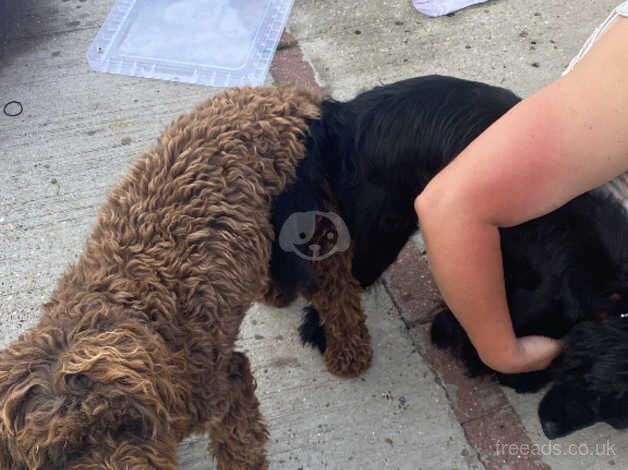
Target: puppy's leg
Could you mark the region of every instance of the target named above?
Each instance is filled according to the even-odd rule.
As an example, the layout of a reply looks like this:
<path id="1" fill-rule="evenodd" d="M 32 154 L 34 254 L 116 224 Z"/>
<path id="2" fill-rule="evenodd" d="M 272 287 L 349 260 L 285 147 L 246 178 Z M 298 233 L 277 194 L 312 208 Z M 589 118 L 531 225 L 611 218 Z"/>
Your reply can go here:
<path id="1" fill-rule="evenodd" d="M 248 358 L 242 352 L 233 352 L 227 378 L 230 388 L 229 406 L 221 420 L 210 420 L 208 425 L 210 437 L 209 451 L 215 456 L 218 470 L 255 470 L 268 468 L 265 453 L 265 445 L 268 439 L 268 433 L 259 409 L 259 403 L 255 395 L 256 382 L 251 372 Z"/>
<path id="2" fill-rule="evenodd" d="M 356 377 L 365 371 L 370 365 L 372 358 L 371 338 L 366 325 L 366 316 L 361 306 L 361 296 L 362 290 L 358 282 L 351 273 L 351 249 L 314 263 L 318 274 L 316 290 L 312 292 L 306 292 L 305 295 L 319 314 L 325 331 L 326 341 L 324 356 L 328 370 L 334 374 L 343 377 Z"/>

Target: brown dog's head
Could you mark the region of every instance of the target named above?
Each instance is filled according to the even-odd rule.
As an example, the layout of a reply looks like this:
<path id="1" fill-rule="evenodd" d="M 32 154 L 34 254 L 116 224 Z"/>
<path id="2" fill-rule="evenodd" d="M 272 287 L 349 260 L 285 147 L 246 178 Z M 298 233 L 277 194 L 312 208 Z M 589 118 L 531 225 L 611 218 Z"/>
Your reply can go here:
<path id="1" fill-rule="evenodd" d="M 0 468 L 49 470 L 56 469 L 176 469 L 176 441 L 171 431 L 169 413 L 164 404 L 181 398 L 169 379 L 171 372 L 159 358 L 167 357 L 167 352 L 160 337 L 147 327 L 147 323 L 127 312 L 111 310 L 101 305 L 82 316 L 71 320 L 62 315 L 41 324 L 20 338 L 0 354 Z"/>

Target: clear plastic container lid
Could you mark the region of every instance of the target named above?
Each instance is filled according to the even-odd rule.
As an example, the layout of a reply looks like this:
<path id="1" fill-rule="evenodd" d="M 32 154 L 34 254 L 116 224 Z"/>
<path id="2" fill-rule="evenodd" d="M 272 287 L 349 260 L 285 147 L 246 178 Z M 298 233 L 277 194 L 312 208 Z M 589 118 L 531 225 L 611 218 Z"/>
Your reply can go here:
<path id="1" fill-rule="evenodd" d="M 97 71 L 199 84 L 218 87 L 251 85 L 255 86 L 263 84 L 279 39 L 287 21 L 294 0 L 117 0 L 106 20 L 88 51 L 88 59 L 92 68 Z"/>

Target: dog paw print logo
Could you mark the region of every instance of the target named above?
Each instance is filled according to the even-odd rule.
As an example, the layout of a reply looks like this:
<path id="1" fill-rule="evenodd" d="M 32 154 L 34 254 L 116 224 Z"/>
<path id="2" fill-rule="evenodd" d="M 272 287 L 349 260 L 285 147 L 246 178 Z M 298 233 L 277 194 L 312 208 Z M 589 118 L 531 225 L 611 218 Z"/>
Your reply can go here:
<path id="1" fill-rule="evenodd" d="M 279 236 L 279 244 L 281 249 L 288 252 L 293 252 L 301 258 L 313 261 L 321 261 L 331 256 L 335 253 L 347 250 L 350 246 L 350 235 L 347 226 L 339 215 L 331 212 L 313 211 L 293 213 L 282 226 Z"/>

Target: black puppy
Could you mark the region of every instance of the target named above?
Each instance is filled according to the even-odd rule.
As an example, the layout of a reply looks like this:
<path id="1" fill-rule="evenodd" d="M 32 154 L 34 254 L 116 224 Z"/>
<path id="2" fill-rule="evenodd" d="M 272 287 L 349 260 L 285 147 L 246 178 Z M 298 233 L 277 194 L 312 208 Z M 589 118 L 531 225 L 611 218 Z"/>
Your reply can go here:
<path id="1" fill-rule="evenodd" d="M 297 183 L 282 195 L 275 204 L 274 219 L 277 230 L 292 212 L 329 208 L 331 200 L 350 230 L 353 248 L 353 276 L 365 287 L 375 282 L 396 257 L 418 225 L 412 202 L 430 180 L 478 135 L 520 100 L 510 91 L 480 83 L 439 76 L 427 76 L 395 83 L 368 91 L 347 102 L 323 101 L 320 120 L 311 123 L 307 145 L 308 153 L 299 170 Z M 566 351 L 550 370 L 532 374 L 500 375 L 500 381 L 520 391 L 534 391 L 554 378 L 555 384 L 541 404 L 540 415 L 546 435 L 554 438 L 602 419 L 616 426 L 624 425 L 624 393 L 628 393 L 628 380 L 621 372 L 627 366 L 628 332 L 620 315 L 626 311 L 625 283 L 628 277 L 628 225 L 623 207 L 602 194 L 589 192 L 543 218 L 501 232 L 508 300 L 517 335 L 541 334 L 560 338 L 584 320 L 599 320 L 580 324 L 566 340 Z M 466 362 L 472 375 L 487 372 L 454 316 L 445 310 L 433 321 L 432 340 L 440 347 L 448 348 Z M 271 264 L 274 282 L 290 291 L 300 284 L 316 284 L 316 274 L 309 263 L 275 247 Z M 316 311 L 309 307 L 301 332 L 303 341 L 325 349 L 325 336 Z M 559 398 L 564 388 L 570 388 L 570 401 Z M 615 344 L 605 344 L 611 337 Z"/>
<path id="2" fill-rule="evenodd" d="M 628 279 L 628 224 L 624 207 L 609 196 L 596 192 L 590 192 L 579 197 L 550 214 L 522 225 L 501 231 L 501 238 L 508 303 L 517 336 L 537 334 L 559 338 L 565 336 L 565 351 L 548 370 L 528 374 L 498 375 L 499 381 L 521 392 L 536 391 L 552 379 L 555 383 L 542 400 L 539 411 L 542 426 L 547 438 L 559 437 L 599 421 L 605 421 L 619 428 L 628 426 L 628 378 L 623 370 L 628 370 L 628 317 L 628 289 L 625 284 Z M 431 331 L 432 341 L 441 348 L 448 348 L 464 362 L 472 376 L 490 372 L 482 363 L 463 330 L 449 310 L 443 310 L 434 320 Z"/>
<path id="3" fill-rule="evenodd" d="M 321 104 L 321 119 L 311 122 L 306 144 L 307 155 L 298 168 L 297 181 L 274 202 L 273 219 L 277 233 L 292 213 L 310 211 L 323 211 L 334 205 L 350 231 L 353 244 L 353 274 L 365 288 L 376 281 L 395 259 L 409 238 L 418 228 L 412 201 L 430 179 L 493 122 L 518 102 L 519 98 L 510 91 L 481 83 L 440 76 L 427 76 L 402 81 L 368 91 L 347 102 L 338 102 L 328 98 Z M 287 290 L 297 290 L 297 285 L 311 283 L 315 276 L 309 262 L 281 249 L 277 242 L 271 263 L 274 281 Z"/>

